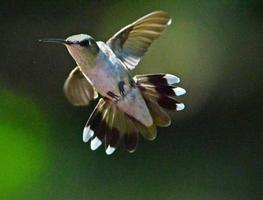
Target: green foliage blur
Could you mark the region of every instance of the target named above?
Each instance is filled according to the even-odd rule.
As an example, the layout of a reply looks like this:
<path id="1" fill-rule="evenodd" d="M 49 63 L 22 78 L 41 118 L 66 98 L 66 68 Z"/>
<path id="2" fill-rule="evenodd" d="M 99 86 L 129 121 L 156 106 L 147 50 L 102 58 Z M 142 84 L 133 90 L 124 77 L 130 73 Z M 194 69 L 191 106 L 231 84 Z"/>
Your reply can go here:
<path id="1" fill-rule="evenodd" d="M 0 199 L 4 200 L 89 199 L 112 199 L 131 200 L 135 199 L 200 200 L 254 200 L 263 198 L 262 185 L 263 150 L 262 103 L 263 23 L 262 2 L 258 0 L 214 0 L 120 1 L 73 1 L 1 1 L 0 8 L 1 63 L 0 68 Z M 63 84 L 69 72 L 76 65 L 64 47 L 59 45 L 38 43 L 39 38 L 53 37 L 64 38 L 74 34 L 86 33 L 99 40 L 105 41 L 121 28 L 142 16 L 156 10 L 166 10 L 173 19 L 172 24 L 151 47 L 133 74 L 162 72 L 175 74 L 181 78 L 180 86 L 187 89 L 187 96 L 180 98 L 187 106 L 183 112 L 172 113 L 173 123 L 169 128 L 158 128 L 158 138 L 152 142 L 141 139 L 138 149 L 134 154 L 127 153 L 121 145 L 112 156 L 105 155 L 103 147 L 93 153 L 88 145 L 82 142 L 82 129 L 97 102 L 87 107 L 80 108 L 72 107 L 66 100 L 62 91 Z"/>

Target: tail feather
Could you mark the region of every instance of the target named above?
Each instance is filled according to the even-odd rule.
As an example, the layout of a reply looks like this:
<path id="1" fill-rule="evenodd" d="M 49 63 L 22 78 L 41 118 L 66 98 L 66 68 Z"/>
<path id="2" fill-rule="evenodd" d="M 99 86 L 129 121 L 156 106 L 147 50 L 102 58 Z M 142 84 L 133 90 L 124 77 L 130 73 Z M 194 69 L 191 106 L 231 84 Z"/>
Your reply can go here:
<path id="1" fill-rule="evenodd" d="M 108 103 L 106 102 L 105 102 L 98 112 L 99 113 L 95 116 L 94 121 L 91 122 L 90 129 L 93 130 L 94 133 L 91 139 L 90 147 L 92 150 L 96 150 L 102 143 L 103 138 L 104 140 L 105 134 L 109 128 L 107 124 L 107 113 L 108 113 L 110 108 Z"/>
<path id="2" fill-rule="evenodd" d="M 139 133 L 138 129 L 133 122 L 131 118 L 127 117 L 126 120 L 126 128 L 124 132 L 124 144 L 127 151 L 131 153 L 135 151 L 137 147 L 139 138 Z"/>
<path id="3" fill-rule="evenodd" d="M 133 121 L 139 132 L 145 139 L 150 140 L 150 141 L 155 139 L 157 136 L 157 132 L 156 125 L 153 123 L 151 126 L 147 127 L 142 124 L 136 120 L 133 120 Z"/>
<path id="4" fill-rule="evenodd" d="M 106 154 L 110 155 L 111 154 L 114 152 L 119 144 L 120 138 L 121 137 L 118 124 L 119 117 L 119 113 L 117 111 L 116 113 L 116 108 L 112 103 L 111 108 L 111 109 L 109 113 L 107 123 L 108 123 L 109 129 L 106 134 L 105 141 L 105 146 Z"/>
<path id="5" fill-rule="evenodd" d="M 83 140 L 84 142 L 88 142 L 90 138 L 94 136 L 94 126 L 95 128 L 100 121 L 101 121 L 101 117 L 102 117 L 100 112 L 102 109 L 105 103 L 106 102 L 102 99 L 100 99 L 97 105 L 90 116 L 85 126 L 83 133 Z"/>
<path id="6" fill-rule="evenodd" d="M 130 132 L 124 135 L 124 144 L 127 151 L 131 153 L 135 152 L 136 149 L 138 144 L 139 136 L 138 132 L 134 131 L 136 132 Z"/>
<path id="7" fill-rule="evenodd" d="M 160 73 L 158 74 L 151 74 L 137 75 L 135 76 L 135 80 L 139 86 L 142 82 L 144 84 L 155 85 L 164 85 L 164 86 L 176 84 L 180 82 L 180 79 L 176 76 L 169 74 Z"/>
<path id="8" fill-rule="evenodd" d="M 157 126 L 164 127 L 168 127 L 171 123 L 171 119 L 169 115 L 159 106 L 157 102 L 153 100 L 149 95 L 148 97 L 146 93 L 144 96 L 145 96 L 146 104 L 147 104 L 151 114 L 154 122 L 156 125 Z"/>

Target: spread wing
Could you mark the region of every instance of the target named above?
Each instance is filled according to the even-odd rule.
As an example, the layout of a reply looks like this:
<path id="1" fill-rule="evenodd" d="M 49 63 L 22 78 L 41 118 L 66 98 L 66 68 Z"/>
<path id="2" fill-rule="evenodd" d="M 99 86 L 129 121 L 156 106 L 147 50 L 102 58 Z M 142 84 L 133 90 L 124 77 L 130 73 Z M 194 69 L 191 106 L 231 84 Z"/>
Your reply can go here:
<path id="1" fill-rule="evenodd" d="M 70 103 L 74 105 L 75 106 L 83 106 L 88 105 L 91 100 L 97 98 L 98 95 L 89 79 L 85 77 L 78 66 L 77 67 L 73 69 L 66 80 L 64 84 L 64 91 L 66 96 Z"/>
<path id="2" fill-rule="evenodd" d="M 124 63 L 130 70 L 134 69 L 138 64 L 145 53 L 153 41 L 159 37 L 162 32 L 167 26 L 171 24 L 171 18 L 166 12 L 162 11 L 157 11 L 149 14 L 139 19 L 133 23 L 125 27 L 118 32 L 111 38 L 106 42 L 111 48 L 118 58 L 120 58 Z"/>

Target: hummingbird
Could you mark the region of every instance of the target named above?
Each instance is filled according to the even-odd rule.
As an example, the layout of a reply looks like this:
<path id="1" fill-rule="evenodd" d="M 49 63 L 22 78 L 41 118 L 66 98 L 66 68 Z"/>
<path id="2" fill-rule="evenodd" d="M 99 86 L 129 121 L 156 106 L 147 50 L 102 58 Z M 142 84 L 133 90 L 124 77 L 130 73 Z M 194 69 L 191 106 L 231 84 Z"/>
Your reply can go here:
<path id="1" fill-rule="evenodd" d="M 136 68 L 153 41 L 159 37 L 166 27 L 170 25 L 172 20 L 170 16 L 164 11 L 156 11 L 142 17 L 121 29 L 106 42 L 97 41 L 89 35 L 85 34 L 81 34 L 73 35 L 65 39 L 57 39 L 51 38 L 38 40 L 41 42 L 51 42 L 63 44 L 75 61 L 77 66 L 71 71 L 64 84 L 64 93 L 69 102 L 75 106 L 87 106 L 92 100 L 96 99 L 100 96 L 98 103 L 90 116 L 83 130 L 83 141 L 86 142 L 90 141 L 90 146 L 91 150 L 97 150 L 104 142 L 106 154 L 110 155 L 114 153 L 119 144 L 123 142 L 126 150 L 131 153 L 137 149 L 140 133 L 146 140 L 154 140 L 157 135 L 157 126 L 162 127 L 168 127 L 171 123 L 171 119 L 167 111 L 182 111 L 186 106 L 176 98 L 187 93 L 183 88 L 176 86 L 181 80 L 175 75 L 162 73 L 137 75 L 133 77 L 130 72 Z"/>

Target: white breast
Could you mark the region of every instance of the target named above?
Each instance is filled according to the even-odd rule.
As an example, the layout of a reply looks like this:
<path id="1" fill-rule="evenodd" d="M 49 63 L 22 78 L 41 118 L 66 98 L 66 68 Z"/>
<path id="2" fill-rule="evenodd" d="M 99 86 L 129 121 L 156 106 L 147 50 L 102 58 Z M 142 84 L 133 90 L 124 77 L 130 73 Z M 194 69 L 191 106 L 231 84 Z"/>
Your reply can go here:
<path id="1" fill-rule="evenodd" d="M 83 72 L 87 75 L 94 85 L 95 89 L 103 96 L 107 96 L 107 92 L 111 91 L 117 95 L 119 95 L 119 91 L 118 84 L 120 80 L 120 75 L 121 77 L 125 73 L 124 68 L 117 57 L 114 54 L 111 50 L 105 43 L 101 42 L 97 42 L 98 46 L 100 47 L 100 51 L 98 56 L 97 57 L 95 62 L 95 66 L 91 69 L 85 72 Z"/>

